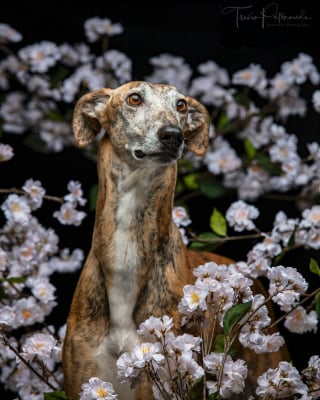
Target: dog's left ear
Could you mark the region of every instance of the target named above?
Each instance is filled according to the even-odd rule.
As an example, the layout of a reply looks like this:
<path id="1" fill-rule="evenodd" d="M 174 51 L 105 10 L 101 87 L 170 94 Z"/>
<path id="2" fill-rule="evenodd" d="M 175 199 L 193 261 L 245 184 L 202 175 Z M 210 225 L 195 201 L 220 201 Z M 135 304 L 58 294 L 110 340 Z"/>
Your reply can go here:
<path id="1" fill-rule="evenodd" d="M 185 141 L 187 148 L 195 154 L 199 156 L 204 155 L 207 149 L 209 140 L 209 136 L 210 118 L 209 114 L 206 108 L 199 102 L 193 98 L 189 97 L 185 97 L 188 105 L 188 115 L 186 124 L 184 128 L 184 135 Z"/>

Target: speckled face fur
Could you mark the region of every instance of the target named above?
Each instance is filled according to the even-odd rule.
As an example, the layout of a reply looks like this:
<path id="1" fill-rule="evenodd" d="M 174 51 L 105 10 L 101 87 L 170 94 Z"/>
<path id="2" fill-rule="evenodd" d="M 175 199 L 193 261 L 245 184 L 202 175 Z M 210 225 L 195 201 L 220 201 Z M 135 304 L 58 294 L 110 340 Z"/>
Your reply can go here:
<path id="1" fill-rule="evenodd" d="M 92 141 L 98 129 L 104 129 L 111 140 L 113 149 L 123 161 L 129 162 L 133 159 L 137 161 L 167 163 L 175 162 L 182 154 L 184 145 L 196 154 L 203 155 L 208 143 L 207 129 L 202 129 L 209 126 L 209 117 L 205 108 L 195 100 L 181 94 L 175 87 L 167 85 L 156 85 L 143 82 L 131 82 L 117 89 L 102 89 L 85 96 L 79 103 L 75 111 L 74 128 L 76 134 L 76 143 L 81 147 Z M 77 112 L 81 106 L 82 113 Z"/>
<path id="2" fill-rule="evenodd" d="M 116 89 L 100 89 L 89 93 L 80 98 L 75 108 L 73 123 L 75 142 L 80 147 L 88 144 L 103 130 L 103 135 L 99 142 L 97 165 L 99 180 L 99 190 L 92 244 L 75 291 L 68 319 L 63 351 L 64 384 L 68 400 L 78 400 L 82 384 L 95 376 L 112 383 L 120 400 L 153 400 L 150 382 L 141 380 L 133 390 L 129 384 L 120 384 L 117 378 L 116 360 L 124 352 L 129 351 L 138 343 L 137 326 L 151 316 L 159 317 L 169 314 L 173 319 L 176 333 L 181 333 L 181 315 L 177 309 L 185 285 L 194 283 L 193 268 L 212 260 L 218 264 L 231 264 L 233 260 L 211 253 L 190 251 L 184 244 L 178 229 L 172 220 L 172 207 L 174 199 L 177 169 L 177 159 L 182 155 L 184 146 L 198 156 L 204 155 L 208 144 L 209 116 L 204 106 L 194 99 L 183 95 L 172 86 L 145 82 L 130 82 Z M 241 398 L 247 399 L 252 395 L 257 376 L 268 368 L 274 368 L 279 361 L 287 359 L 286 348 L 281 352 L 252 357 L 252 353 L 239 349 L 239 356 L 249 363 L 248 389 Z M 256 292 L 264 292 L 263 287 L 257 283 Z"/>

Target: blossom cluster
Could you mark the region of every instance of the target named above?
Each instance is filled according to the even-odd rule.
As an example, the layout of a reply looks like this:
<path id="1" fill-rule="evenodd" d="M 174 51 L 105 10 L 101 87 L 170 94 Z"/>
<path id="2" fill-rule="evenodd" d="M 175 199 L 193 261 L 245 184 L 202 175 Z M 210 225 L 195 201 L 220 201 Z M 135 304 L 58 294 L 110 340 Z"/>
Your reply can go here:
<path id="1" fill-rule="evenodd" d="M 195 385 L 203 376 L 207 375 L 205 382 L 208 395 L 216 393 L 222 398 L 230 398 L 233 394 L 240 393 L 244 390 L 247 374 L 247 365 L 243 359 L 234 360 L 229 354 L 234 337 L 238 337 L 241 344 L 257 353 L 276 352 L 284 343 L 284 338 L 278 333 L 267 333 L 271 322 L 266 303 L 271 299 L 288 312 L 285 326 L 297 333 L 296 323 L 292 322 L 296 318 L 296 311 L 304 307 L 296 306 L 301 294 L 306 292 L 308 285 L 302 276 L 295 268 L 280 266 L 269 268 L 269 290 L 270 298 L 266 299 L 262 294 L 253 294 L 251 287 L 254 281 L 243 273 L 243 265 L 218 265 L 212 261 L 195 268 L 194 273 L 196 280 L 194 285 L 186 285 L 183 290 L 183 297 L 177 307 L 183 316 L 182 325 L 195 328 L 198 336 L 187 333 L 176 335 L 172 318 L 165 316 L 161 318 L 151 317 L 141 324 L 137 332 L 142 338 L 142 342 L 136 345 L 133 350 L 122 354 L 117 361 L 118 374 L 122 382 L 129 380 L 133 382 L 144 373 L 153 381 L 153 392 L 156 399 L 165 399 L 169 398 L 188 399 Z M 273 382 L 271 388 L 276 399 L 281 395 L 291 396 L 299 394 L 311 399 L 316 398 L 312 390 L 314 386 L 319 390 L 312 379 L 312 385 L 304 382 L 298 371 L 287 362 L 282 361 L 277 370 L 268 370 L 259 378 L 256 394 L 260 400 L 266 398 L 266 378 Z M 225 337 L 224 352 L 211 352 L 212 345 L 222 331 Z M 244 313 L 240 311 L 236 323 L 229 326 L 230 314 L 237 310 L 237 306 L 249 304 Z M 309 318 L 307 329 L 317 330 L 317 316 L 313 314 L 313 319 Z M 318 355 L 310 359 L 310 365 L 317 364 Z M 319 380 L 319 364 L 314 375 Z M 288 371 L 283 381 L 283 371 Z M 290 316 L 293 309 L 294 316 Z M 299 319 L 299 323 L 305 323 Z"/>
<path id="2" fill-rule="evenodd" d="M 34 213 L 42 207 L 44 199 L 53 200 L 61 203 L 61 209 L 52 213 L 62 224 L 79 226 L 86 214 L 82 211 L 77 211 L 76 206 L 85 204 L 80 182 L 71 180 L 67 186 L 68 192 L 63 198 L 48 196 L 40 181 L 28 179 L 20 189 L 0 190 L 9 194 L 0 206 L 6 222 L 0 229 L 0 283 L 1 291 L 0 324 L 1 372 L 0 379 L 8 390 L 18 393 L 21 399 L 42 398 L 44 392 L 62 385 L 63 377 L 61 366 L 61 351 L 65 327 L 45 326 L 46 319 L 57 305 L 56 290 L 50 279 L 53 274 L 75 272 L 81 267 L 84 257 L 83 251 L 79 249 L 60 248 L 58 234 L 51 228 L 44 227 Z M 13 150 L 9 153 L 7 145 L 4 152 L 13 154 Z M 38 378 L 35 373 L 39 373 L 43 380 Z"/>

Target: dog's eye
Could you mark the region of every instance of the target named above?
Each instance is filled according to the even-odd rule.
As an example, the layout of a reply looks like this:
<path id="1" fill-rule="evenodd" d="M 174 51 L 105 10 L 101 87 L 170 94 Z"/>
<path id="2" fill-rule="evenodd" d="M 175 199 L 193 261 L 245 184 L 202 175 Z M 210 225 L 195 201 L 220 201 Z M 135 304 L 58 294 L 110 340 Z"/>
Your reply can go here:
<path id="1" fill-rule="evenodd" d="M 178 112 L 182 113 L 186 113 L 187 111 L 187 104 L 185 100 L 181 99 L 180 101 L 179 99 L 176 105 L 176 108 Z"/>
<path id="2" fill-rule="evenodd" d="M 134 106 L 139 106 L 142 102 L 142 98 L 139 94 L 135 93 L 129 95 L 127 99 L 128 104 Z"/>

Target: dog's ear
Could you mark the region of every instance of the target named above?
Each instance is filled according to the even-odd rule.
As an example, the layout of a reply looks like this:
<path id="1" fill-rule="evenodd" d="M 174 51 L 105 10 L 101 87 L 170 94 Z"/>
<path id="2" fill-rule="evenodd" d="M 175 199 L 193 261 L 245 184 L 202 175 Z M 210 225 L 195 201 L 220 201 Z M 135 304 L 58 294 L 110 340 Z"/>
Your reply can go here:
<path id="1" fill-rule="evenodd" d="M 106 112 L 106 107 L 113 89 L 106 88 L 95 90 L 84 95 L 79 99 L 74 109 L 73 122 L 74 138 L 76 146 L 83 147 L 91 143 L 94 139 L 101 129 L 101 120 Z"/>
<path id="2" fill-rule="evenodd" d="M 184 130 L 184 136 L 186 145 L 190 151 L 199 156 L 204 155 L 207 149 L 209 140 L 209 136 L 210 118 L 209 114 L 207 110 L 203 105 L 193 98 L 189 97 L 186 97 L 187 102 L 188 106 L 188 115 L 186 124 Z"/>

